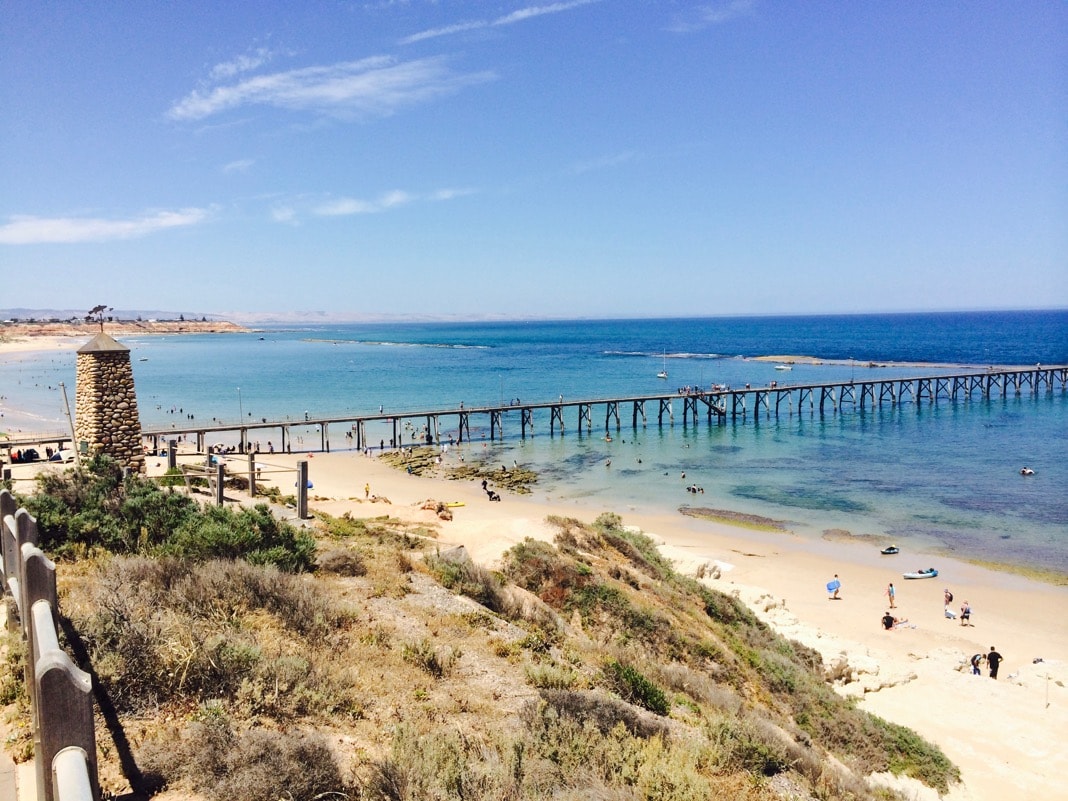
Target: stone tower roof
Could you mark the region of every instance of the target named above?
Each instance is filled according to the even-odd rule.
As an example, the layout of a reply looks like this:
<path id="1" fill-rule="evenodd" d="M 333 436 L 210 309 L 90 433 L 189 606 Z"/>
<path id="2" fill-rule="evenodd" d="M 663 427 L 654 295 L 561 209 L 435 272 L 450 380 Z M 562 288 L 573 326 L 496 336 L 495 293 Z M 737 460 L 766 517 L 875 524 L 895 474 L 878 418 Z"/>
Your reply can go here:
<path id="1" fill-rule="evenodd" d="M 101 332 L 83 346 L 77 350 L 77 354 L 103 352 L 128 352 L 129 348 L 123 345 L 110 336 L 103 332 Z"/>

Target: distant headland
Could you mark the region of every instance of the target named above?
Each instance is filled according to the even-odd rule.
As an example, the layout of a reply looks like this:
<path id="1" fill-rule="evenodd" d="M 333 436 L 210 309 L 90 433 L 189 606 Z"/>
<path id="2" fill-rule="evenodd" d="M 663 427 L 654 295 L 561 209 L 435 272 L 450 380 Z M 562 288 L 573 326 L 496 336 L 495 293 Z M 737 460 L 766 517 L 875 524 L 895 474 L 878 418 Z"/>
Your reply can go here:
<path id="1" fill-rule="evenodd" d="M 111 318 L 103 321 L 103 330 L 113 336 L 125 336 L 141 334 L 195 333 L 239 333 L 251 330 L 237 324 L 225 320 L 193 319 L 129 319 Z M 61 320 L 53 319 L 6 319 L 0 323 L 0 341 L 9 341 L 28 338 L 47 337 L 91 337 L 101 330 L 101 325 L 97 320 L 89 321 L 74 319 Z"/>

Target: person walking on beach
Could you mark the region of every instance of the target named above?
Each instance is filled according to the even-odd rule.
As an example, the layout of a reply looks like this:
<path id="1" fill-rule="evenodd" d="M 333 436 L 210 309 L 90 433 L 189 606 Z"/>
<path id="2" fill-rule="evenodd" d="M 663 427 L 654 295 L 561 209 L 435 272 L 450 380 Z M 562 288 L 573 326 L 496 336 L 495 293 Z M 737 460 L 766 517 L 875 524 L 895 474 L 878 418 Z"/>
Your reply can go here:
<path id="1" fill-rule="evenodd" d="M 834 578 L 827 584 L 827 589 L 831 594 L 829 599 L 834 600 L 840 599 L 840 591 L 841 583 L 838 574 L 834 574 Z"/>
<path id="2" fill-rule="evenodd" d="M 365 499 L 369 498 L 369 494 L 370 490 L 369 482 L 365 484 Z"/>
<path id="3" fill-rule="evenodd" d="M 888 597 L 889 601 L 889 605 L 891 609 L 896 608 L 895 597 L 896 599 L 896 592 L 892 581 L 888 586 L 886 593 Z"/>
<path id="4" fill-rule="evenodd" d="M 961 618 L 961 626 L 970 625 L 970 619 L 971 611 L 969 603 L 966 599 L 962 605 L 960 614 Z"/>
<path id="5" fill-rule="evenodd" d="M 990 651 L 986 657 L 989 668 L 989 677 L 996 680 L 1000 663 L 1003 659 L 1002 655 L 996 651 L 995 647 L 991 646 Z"/>

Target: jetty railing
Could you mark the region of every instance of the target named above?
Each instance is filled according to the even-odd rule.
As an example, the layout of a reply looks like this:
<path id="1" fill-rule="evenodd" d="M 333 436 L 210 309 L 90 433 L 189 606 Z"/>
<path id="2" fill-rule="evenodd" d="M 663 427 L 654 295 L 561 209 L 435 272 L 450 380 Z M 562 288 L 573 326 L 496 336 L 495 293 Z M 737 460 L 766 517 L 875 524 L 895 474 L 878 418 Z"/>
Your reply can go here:
<path id="1" fill-rule="evenodd" d="M 1037 365 L 1033 367 L 974 370 L 968 372 L 910 377 L 867 379 L 805 384 L 786 384 L 774 380 L 763 386 L 725 387 L 685 387 L 669 393 L 613 397 L 483 405 L 423 410 L 401 410 L 360 415 L 310 416 L 300 419 L 250 421 L 234 424 L 157 427 L 146 426 L 141 433 L 156 446 L 178 436 L 191 438 L 197 453 L 207 452 L 209 438 L 225 433 L 237 433 L 239 453 L 255 450 L 249 434 L 277 430 L 280 452 L 293 452 L 293 430 L 319 429 L 318 451 L 331 451 L 330 426 L 346 426 L 346 437 L 356 449 L 434 444 L 449 440 L 442 436 L 442 420 L 451 420 L 456 442 L 471 441 L 471 419 L 484 418 L 490 440 L 504 439 L 505 415 L 518 415 L 518 433 L 523 439 L 534 432 L 536 413 L 548 414 L 548 433 L 553 436 L 571 431 L 593 433 L 595 417 L 599 428 L 602 410 L 605 434 L 628 423 L 635 429 L 647 426 L 654 415 L 657 426 L 675 425 L 678 412 L 683 425 L 696 425 L 703 416 L 710 423 L 758 421 L 787 414 L 840 412 L 849 407 L 863 411 L 888 406 L 899 407 L 907 403 L 972 400 L 1068 390 L 1068 365 Z M 391 439 L 375 441 L 366 433 L 369 423 L 391 428 Z M 416 433 L 413 425 L 405 441 L 404 425 L 423 422 L 422 432 Z M 302 444 L 296 450 L 315 450 Z M 629 416 L 621 412 L 629 406 Z"/>
<path id="2" fill-rule="evenodd" d="M 303 419 L 266 419 L 181 426 L 144 426 L 142 433 L 155 453 L 175 437 L 188 438 L 197 453 L 207 453 L 211 439 L 236 433 L 239 454 L 259 450 L 251 438 L 261 433 L 268 441 L 268 453 L 273 452 L 276 435 L 280 452 L 331 450 L 330 426 L 344 426 L 348 446 L 357 450 L 439 443 L 450 438 L 442 436 L 442 420 L 447 420 L 457 442 L 471 441 L 471 420 L 482 419 L 490 440 L 504 439 L 506 415 L 516 422 L 521 438 L 534 434 L 536 414 L 546 415 L 549 436 L 571 432 L 591 434 L 602 410 L 605 434 L 627 423 L 635 429 L 647 426 L 654 415 L 656 426 L 675 425 L 678 414 L 684 426 L 697 425 L 703 416 L 710 423 L 745 422 L 803 413 L 821 414 L 902 406 L 911 404 L 964 401 L 1055 392 L 1068 390 L 1068 365 L 1037 365 L 1032 367 L 972 370 L 965 372 L 910 377 L 876 378 L 820 383 L 794 384 L 772 381 L 762 386 L 685 387 L 671 392 L 634 396 L 552 400 L 544 402 L 495 404 L 419 410 L 406 409 L 380 413 L 316 416 L 305 415 Z M 2 446 L 8 449 L 55 441 L 59 449 L 69 438 L 57 433 L 6 441 Z M 294 440 L 293 432 L 306 432 L 310 427 L 319 434 L 318 448 Z M 368 434 L 368 425 L 384 427 L 392 432 L 388 440 L 383 437 L 376 442 Z M 414 425 L 423 422 L 421 433 Z"/>
<path id="3" fill-rule="evenodd" d="M 0 544 L 4 574 L 4 587 L 10 595 L 9 612 L 13 606 L 21 633 L 27 645 L 26 683 L 31 707 L 37 798 L 46 801 L 100 801 L 98 775 L 92 683 L 90 675 L 78 668 L 60 646 L 56 620 L 58 612 L 55 565 L 39 548 L 36 521 L 25 508 L 16 509 L 15 497 L 5 489 L 0 491 Z"/>

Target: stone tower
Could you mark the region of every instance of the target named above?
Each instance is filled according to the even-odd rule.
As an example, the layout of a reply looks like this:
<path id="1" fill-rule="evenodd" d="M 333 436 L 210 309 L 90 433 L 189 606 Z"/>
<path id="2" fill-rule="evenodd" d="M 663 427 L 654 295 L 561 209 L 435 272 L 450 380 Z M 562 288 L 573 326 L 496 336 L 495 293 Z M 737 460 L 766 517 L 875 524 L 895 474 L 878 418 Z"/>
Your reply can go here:
<path id="1" fill-rule="evenodd" d="M 102 331 L 77 351 L 76 382 L 75 448 L 86 442 L 89 456 L 99 453 L 108 454 L 120 464 L 136 472 L 144 472 L 145 460 L 129 349 Z"/>

